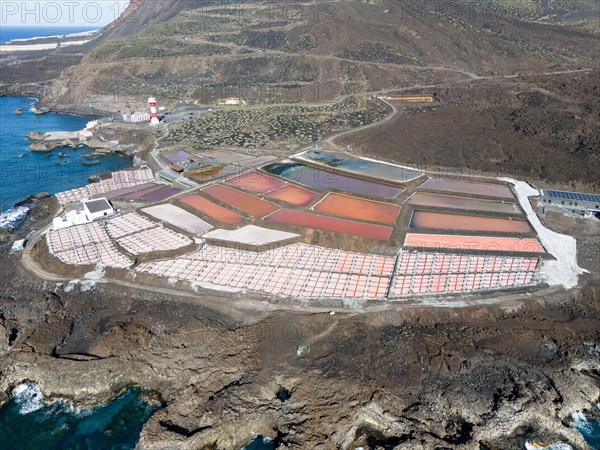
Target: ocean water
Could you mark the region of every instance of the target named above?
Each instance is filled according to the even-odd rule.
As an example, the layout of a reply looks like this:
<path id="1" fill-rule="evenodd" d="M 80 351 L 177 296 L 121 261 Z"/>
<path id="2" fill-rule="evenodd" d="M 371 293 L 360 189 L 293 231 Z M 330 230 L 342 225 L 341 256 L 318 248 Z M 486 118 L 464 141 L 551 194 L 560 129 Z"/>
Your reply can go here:
<path id="1" fill-rule="evenodd" d="M 600 450 L 600 421 L 598 420 L 587 417 L 582 412 L 576 412 L 571 415 L 573 419 L 571 426 L 580 432 L 592 450 Z M 600 410 L 600 404 L 598 408 Z"/>
<path id="2" fill-rule="evenodd" d="M 50 27 L 32 27 L 10 26 L 4 26 L 0 26 L 0 44 L 4 44 L 16 39 L 28 39 L 36 37 L 53 36 L 78 33 L 97 30 L 99 27 L 56 27 L 58 26 Z"/>
<path id="3" fill-rule="evenodd" d="M 101 164 L 94 166 L 86 166 L 82 165 L 84 155 L 93 153 L 92 149 L 84 146 L 74 149 L 68 148 L 55 150 L 50 153 L 36 153 L 28 150 L 30 143 L 24 137 L 34 130 L 43 132 L 54 131 L 69 131 L 82 130 L 91 118 L 78 117 L 69 115 L 52 113 L 41 115 L 34 114 L 30 109 L 35 99 L 21 97 L 0 97 L 0 212 L 4 214 L 0 219 L 0 226 L 5 225 L 19 215 L 20 210 L 14 210 L 14 204 L 32 194 L 40 192 L 47 192 L 51 194 L 85 185 L 90 176 L 103 172 L 118 170 L 131 165 L 132 159 L 118 155 L 111 155 L 97 158 Z M 24 114 L 19 116 L 13 114 L 17 108 L 24 109 Z M 58 157 L 61 152 L 67 153 L 66 157 Z"/>
<path id="4" fill-rule="evenodd" d="M 262 436 L 258 434 L 251 442 L 245 446 L 242 450 L 275 450 L 277 447 L 276 443 L 272 440 Z"/>
<path id="5" fill-rule="evenodd" d="M 131 388 L 106 404 L 89 408 L 74 408 L 69 401 L 59 400 L 46 404 L 37 384 L 21 385 L 19 391 L 0 407 L 0 448 L 15 450 L 103 450 L 108 449 L 119 450 L 134 449 L 139 437 L 143 425 L 160 406 L 145 400 L 138 388 Z"/>

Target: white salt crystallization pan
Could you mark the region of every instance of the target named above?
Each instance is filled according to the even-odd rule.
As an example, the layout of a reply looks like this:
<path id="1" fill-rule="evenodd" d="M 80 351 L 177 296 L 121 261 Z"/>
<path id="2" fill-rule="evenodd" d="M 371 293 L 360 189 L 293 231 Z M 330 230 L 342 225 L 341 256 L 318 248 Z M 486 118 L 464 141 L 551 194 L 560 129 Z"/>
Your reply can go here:
<path id="1" fill-rule="evenodd" d="M 253 225 L 249 225 L 235 230 L 218 229 L 204 234 L 202 238 L 231 242 L 235 242 L 250 245 L 254 245 L 258 246 L 273 243 L 290 240 L 299 237 L 298 234 L 265 228 Z"/>

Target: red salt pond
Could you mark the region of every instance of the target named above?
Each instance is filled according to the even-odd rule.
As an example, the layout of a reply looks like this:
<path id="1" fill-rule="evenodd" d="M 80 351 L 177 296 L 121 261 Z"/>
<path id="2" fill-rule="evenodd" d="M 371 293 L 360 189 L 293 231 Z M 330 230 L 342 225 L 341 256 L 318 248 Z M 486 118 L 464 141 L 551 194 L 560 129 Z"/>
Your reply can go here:
<path id="1" fill-rule="evenodd" d="M 237 213 L 212 202 L 204 197 L 198 195 L 192 194 L 183 197 L 179 199 L 180 202 L 214 219 L 226 224 L 236 224 L 244 220 L 244 217 Z"/>
<path id="2" fill-rule="evenodd" d="M 538 240 L 534 238 L 524 238 L 524 239 L 504 237 L 463 236 L 455 235 L 429 234 L 408 233 L 405 239 L 404 246 L 413 247 L 443 249 L 478 250 L 521 252 L 543 253 L 544 250 Z"/>
<path id="3" fill-rule="evenodd" d="M 518 206 L 514 203 L 504 203 L 486 200 L 452 196 L 439 194 L 416 193 L 406 202 L 412 205 L 431 206 L 436 207 L 460 209 L 469 210 L 510 214 L 520 214 L 521 212 Z"/>
<path id="4" fill-rule="evenodd" d="M 515 199 L 509 187 L 501 184 L 483 183 L 470 182 L 448 179 L 429 178 L 424 184 L 420 186 L 420 189 L 435 190 L 440 191 L 462 193 L 467 194 L 488 196 Z"/>
<path id="5" fill-rule="evenodd" d="M 395 223 L 401 207 L 396 205 L 362 199 L 346 195 L 334 193 L 330 193 L 313 208 L 317 211 L 362 220 L 377 222 L 392 225 Z"/>
<path id="6" fill-rule="evenodd" d="M 279 209 L 279 206 L 275 204 L 258 198 L 254 196 L 223 185 L 213 185 L 203 189 L 204 192 L 219 200 L 251 215 L 257 217 L 261 217 L 271 213 Z"/>
<path id="7" fill-rule="evenodd" d="M 307 206 L 311 204 L 319 198 L 320 194 L 303 188 L 291 185 L 286 185 L 266 194 L 267 197 L 275 199 L 298 206 Z"/>
<path id="8" fill-rule="evenodd" d="M 527 220 L 522 220 L 481 216 L 446 213 L 416 210 L 413 213 L 410 223 L 410 228 L 419 228 L 442 229 L 472 231 L 528 233 L 533 231 Z"/>
<path id="9" fill-rule="evenodd" d="M 282 209 L 265 218 L 266 221 L 308 228 L 317 229 L 383 240 L 388 240 L 393 232 L 393 228 L 387 226 L 364 223 L 346 219 L 331 217 L 300 211 L 286 209 Z"/>
<path id="10" fill-rule="evenodd" d="M 254 171 L 245 172 L 227 180 L 226 183 L 233 186 L 242 188 L 253 192 L 262 193 L 266 193 L 282 187 L 286 185 L 286 183 L 273 177 L 272 175 L 253 170 Z"/>

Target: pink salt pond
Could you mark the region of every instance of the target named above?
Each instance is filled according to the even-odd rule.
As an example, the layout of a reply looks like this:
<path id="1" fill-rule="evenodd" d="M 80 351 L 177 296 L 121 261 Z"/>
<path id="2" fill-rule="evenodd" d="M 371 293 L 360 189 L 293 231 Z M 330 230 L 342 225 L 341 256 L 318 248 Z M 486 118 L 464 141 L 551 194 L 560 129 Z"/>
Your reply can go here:
<path id="1" fill-rule="evenodd" d="M 226 183 L 233 186 L 245 189 L 252 192 L 261 193 L 266 193 L 282 187 L 286 185 L 286 183 L 273 177 L 272 175 L 254 170 L 247 172 L 245 172 L 227 180 Z"/>
<path id="2" fill-rule="evenodd" d="M 442 229 L 468 231 L 530 233 L 534 231 L 526 220 L 502 218 L 436 212 L 415 210 L 410 221 L 410 228 L 419 228 Z"/>
<path id="3" fill-rule="evenodd" d="M 317 193 L 304 188 L 292 185 L 285 185 L 266 194 L 267 197 L 282 201 L 293 205 L 305 207 L 316 201 L 321 195 Z"/>
<path id="4" fill-rule="evenodd" d="M 534 238 L 524 238 L 524 239 L 504 237 L 492 237 L 476 236 L 454 235 L 432 234 L 408 233 L 405 239 L 404 246 L 411 247 L 442 249 L 475 250 L 505 251 L 508 252 L 521 252 L 542 253 L 544 250 L 538 240 Z"/>
<path id="5" fill-rule="evenodd" d="M 350 220 L 293 210 L 286 209 L 282 209 L 266 217 L 265 220 L 272 222 L 296 226 L 335 232 L 339 233 L 383 240 L 388 240 L 393 232 L 393 228 L 385 226 L 359 222 Z"/>

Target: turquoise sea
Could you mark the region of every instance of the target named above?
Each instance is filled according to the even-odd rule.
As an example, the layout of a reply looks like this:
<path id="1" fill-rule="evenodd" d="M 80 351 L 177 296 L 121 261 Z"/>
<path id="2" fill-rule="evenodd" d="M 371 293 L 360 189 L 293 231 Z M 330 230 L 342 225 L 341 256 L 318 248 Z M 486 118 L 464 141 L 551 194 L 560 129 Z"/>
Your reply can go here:
<path id="1" fill-rule="evenodd" d="M 144 399 L 140 390 L 135 388 L 129 389 L 108 403 L 96 407 L 84 408 L 74 408 L 70 402 L 59 400 L 46 404 L 41 393 L 36 385 L 27 385 L 0 407 L 0 448 L 15 450 L 100 450 L 112 449 L 117 450 L 134 449 L 143 425 L 159 406 Z"/>
<path id="2" fill-rule="evenodd" d="M 94 166 L 82 166 L 83 156 L 94 151 L 83 145 L 76 149 L 67 148 L 55 150 L 49 153 L 36 153 L 28 150 L 30 143 L 24 138 L 33 130 L 44 132 L 53 131 L 69 131 L 82 130 L 91 118 L 78 117 L 69 115 L 52 113 L 41 115 L 34 114 L 30 108 L 36 99 L 21 97 L 0 97 L 0 214 L 0 226 L 9 224 L 19 213 L 13 209 L 14 204 L 30 195 L 40 192 L 54 193 L 86 185 L 88 177 L 102 172 L 118 170 L 131 165 L 132 159 L 116 155 L 111 155 L 98 158 L 101 164 Z M 17 108 L 23 109 L 24 115 L 13 115 Z M 61 152 L 67 153 L 66 157 L 58 157 Z"/>
<path id="3" fill-rule="evenodd" d="M 33 27 L 11 26 L 4 26 L 0 26 L 0 44 L 4 44 L 16 39 L 29 39 L 38 37 L 53 36 L 71 34 L 97 30 L 99 27 L 69 27 L 45 26 Z"/>

